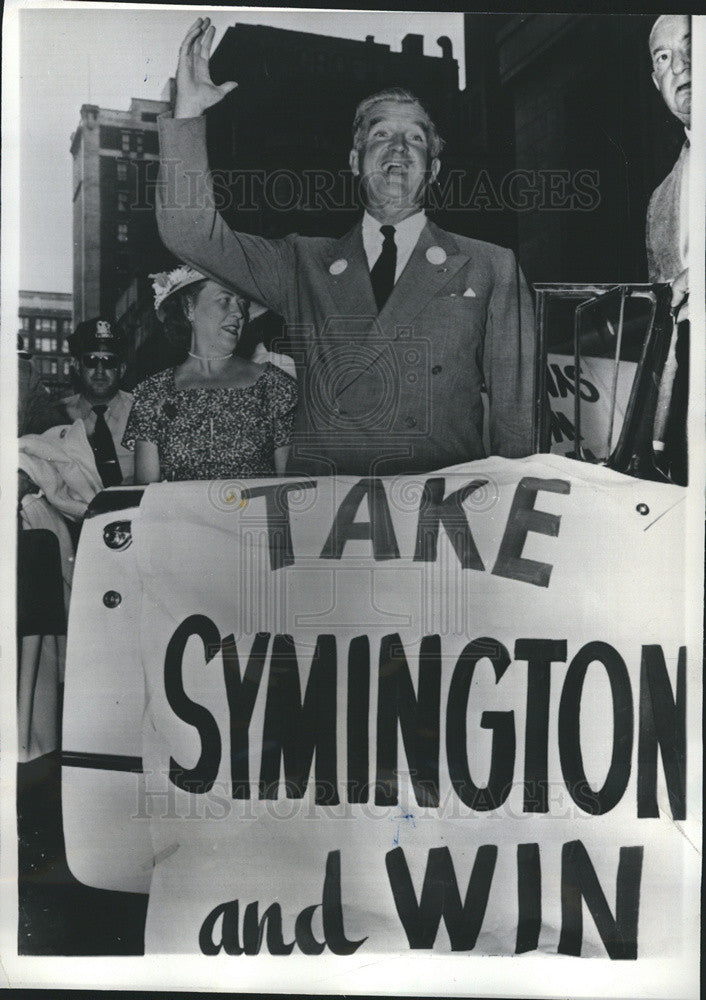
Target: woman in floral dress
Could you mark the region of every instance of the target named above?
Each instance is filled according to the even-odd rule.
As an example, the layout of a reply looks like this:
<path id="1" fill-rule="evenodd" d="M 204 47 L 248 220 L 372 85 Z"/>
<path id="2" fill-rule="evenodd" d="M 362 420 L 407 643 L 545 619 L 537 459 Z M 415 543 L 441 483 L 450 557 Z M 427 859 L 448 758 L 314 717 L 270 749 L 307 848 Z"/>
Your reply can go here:
<path id="1" fill-rule="evenodd" d="M 230 290 L 184 265 L 168 274 L 153 275 L 157 315 L 162 319 L 169 338 L 184 347 L 185 360 L 179 365 L 145 379 L 134 390 L 134 402 L 122 443 L 135 449 L 135 482 L 144 484 L 165 480 L 192 480 L 261 477 L 284 474 L 297 399 L 296 381 L 269 361 L 262 365 L 237 356 L 233 353 L 249 316 L 249 303 Z"/>

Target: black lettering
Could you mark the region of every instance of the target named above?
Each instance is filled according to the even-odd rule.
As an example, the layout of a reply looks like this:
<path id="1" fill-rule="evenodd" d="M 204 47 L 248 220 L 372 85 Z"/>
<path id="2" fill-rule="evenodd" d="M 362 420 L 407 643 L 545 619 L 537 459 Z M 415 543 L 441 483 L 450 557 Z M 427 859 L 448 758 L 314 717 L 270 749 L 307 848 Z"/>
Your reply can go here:
<path id="1" fill-rule="evenodd" d="M 349 802 L 367 802 L 369 797 L 369 700 L 370 678 L 370 644 L 367 636 L 360 636 L 353 638 L 349 646 L 348 663 L 347 738 L 347 798 Z"/>
<path id="2" fill-rule="evenodd" d="M 318 635 L 302 705 L 299 670 L 292 636 L 279 634 L 274 636 L 264 720 L 259 795 L 260 799 L 277 799 L 279 789 L 280 759 L 284 760 L 285 792 L 288 798 L 303 798 L 308 783 L 313 756 L 316 748 L 316 786 L 315 801 L 317 805 L 338 805 L 336 733 L 336 683 L 337 679 L 336 642 L 334 635 Z"/>
<path id="3" fill-rule="evenodd" d="M 596 402 L 599 398 L 599 393 L 596 387 L 589 380 L 584 377 L 578 378 L 579 390 L 579 395 L 581 399 L 587 402 L 592 403 Z M 570 379 L 575 392 L 576 374 L 576 370 L 574 365 L 566 365 L 565 370 L 566 376 Z"/>
<path id="4" fill-rule="evenodd" d="M 550 671 L 552 662 L 566 662 L 567 642 L 536 639 L 517 639 L 515 646 L 515 660 L 526 660 L 528 664 L 528 675 L 526 714 L 525 748 L 524 802 L 523 809 L 525 813 L 546 813 L 548 809 L 548 737 L 550 686 Z"/>
<path id="5" fill-rule="evenodd" d="M 537 949 L 541 925 L 541 868 L 539 847 L 537 843 L 517 844 L 518 898 L 518 920 L 515 953 L 520 954 Z"/>
<path id="6" fill-rule="evenodd" d="M 565 438 L 572 442 L 576 440 L 576 433 L 574 425 L 566 415 L 560 411 L 551 411 L 550 416 L 550 421 L 552 440 L 557 443 L 561 443 Z"/>
<path id="7" fill-rule="evenodd" d="M 439 741 L 441 656 L 440 637 L 436 635 L 423 636 L 419 654 L 419 694 L 416 698 L 407 662 L 399 635 L 394 634 L 383 637 L 380 648 L 377 723 L 377 775 L 375 805 L 395 805 L 398 801 L 397 755 L 398 747 L 398 720 L 416 799 L 420 805 L 434 807 L 439 805 Z"/>
<path id="8" fill-rule="evenodd" d="M 622 658 L 613 647 L 604 642 L 592 642 L 584 645 L 571 662 L 566 675 L 559 708 L 559 749 L 561 768 L 568 791 L 579 808 L 593 815 L 602 815 L 615 807 L 624 793 L 630 776 L 633 739 L 633 702 L 628 671 Z M 601 663 L 605 668 L 611 686 L 613 725 L 613 742 L 610 765 L 602 789 L 592 791 L 584 770 L 580 738 L 580 710 L 583 687 L 588 666 L 595 661 Z M 590 790 L 589 796 L 583 793 Z"/>
<path id="9" fill-rule="evenodd" d="M 431 949 L 434 945 L 440 922 L 443 917 L 453 951 L 469 951 L 474 948 L 484 918 L 497 857 L 497 846 L 483 845 L 478 847 L 463 906 L 461 900 L 452 859 L 448 847 L 429 849 L 421 897 L 418 903 L 403 849 L 398 847 L 386 854 L 386 867 L 397 911 L 412 949 Z"/>
<path id="10" fill-rule="evenodd" d="M 315 904 L 307 907 L 298 914 L 295 924 L 295 937 L 297 945 L 304 954 L 315 955 L 322 954 L 326 946 L 324 942 L 319 942 L 314 935 L 312 925 L 313 916 L 315 912 L 321 904 Z"/>
<path id="11" fill-rule="evenodd" d="M 199 945 L 202 955 L 214 956 L 218 954 L 222 947 L 226 954 L 233 956 L 243 955 L 239 940 L 239 900 L 231 901 L 219 904 L 207 915 L 200 929 L 199 936 Z M 221 918 L 221 939 L 217 944 L 214 938 L 214 932 L 218 918 Z"/>
<path id="12" fill-rule="evenodd" d="M 484 571 L 484 566 L 474 541 L 462 503 L 477 489 L 487 485 L 487 480 L 476 480 L 455 491 L 444 499 L 445 481 L 443 477 L 426 480 L 420 503 L 414 557 L 415 562 L 434 562 L 437 557 L 437 548 L 440 522 L 442 524 L 451 542 L 462 567 Z"/>
<path id="13" fill-rule="evenodd" d="M 478 787 L 470 775 L 467 753 L 467 706 L 471 684 L 478 661 L 485 658 L 490 660 L 495 671 L 496 683 L 501 679 L 511 661 L 506 647 L 494 639 L 482 637 L 466 645 L 459 656 L 451 681 L 448 698 L 446 738 L 449 773 L 455 792 L 466 805 L 478 811 L 489 811 L 499 807 L 509 795 L 513 778 L 515 754 L 515 738 L 514 717 L 512 712 L 483 712 L 480 727 L 493 730 L 490 772 L 487 787 Z"/>
<path id="14" fill-rule="evenodd" d="M 241 497 L 246 500 L 252 498 L 265 497 L 270 561 L 270 568 L 275 570 L 295 563 L 292 543 L 288 496 L 290 492 L 316 488 L 316 481 L 304 481 L 279 483 L 274 485 L 253 487 L 241 490 Z"/>
<path id="15" fill-rule="evenodd" d="M 232 634 L 223 640 L 222 647 L 224 677 L 230 717 L 230 755 L 232 799 L 246 799 L 250 797 L 249 752 L 249 727 L 261 679 L 271 633 L 257 633 L 253 642 L 244 675 L 241 681 L 237 648 Z"/>
<path id="16" fill-rule="evenodd" d="M 193 769 L 183 768 L 170 755 L 169 768 L 169 780 L 181 789 L 194 794 L 203 794 L 211 790 L 217 777 L 221 755 L 221 741 L 217 723 L 212 714 L 204 707 L 191 700 L 183 688 L 182 665 L 183 657 L 187 641 L 193 636 L 199 637 L 203 643 L 205 654 L 205 662 L 209 663 L 220 648 L 220 635 L 214 623 L 204 615 L 191 615 L 177 627 L 168 644 L 165 656 L 164 673 L 165 694 L 170 707 L 180 719 L 198 730 L 201 743 L 201 754 Z"/>
<path id="17" fill-rule="evenodd" d="M 561 902 L 562 922 L 558 953 L 580 957 L 583 937 L 582 901 L 585 900 L 603 943 L 611 960 L 637 959 L 637 938 L 643 846 L 621 847 L 616 883 L 616 917 L 613 917 L 586 849 L 580 839 L 563 845 L 562 851 Z"/>
<path id="18" fill-rule="evenodd" d="M 322 899 L 322 913 L 323 927 L 326 943 L 333 953 L 339 955 L 351 955 L 363 944 L 367 937 L 356 941 L 352 941 L 346 938 L 343 920 L 343 912 L 341 896 L 341 868 L 340 851 L 332 851 L 327 855 L 326 870 Z"/>
<path id="19" fill-rule="evenodd" d="M 680 646 L 677 665 L 676 694 L 673 694 L 662 647 L 658 645 L 644 645 L 642 649 L 640 690 L 638 759 L 637 770 L 637 814 L 639 818 L 659 817 L 657 797 L 657 752 L 659 747 L 663 766 L 671 812 L 675 820 L 686 819 L 686 647 Z"/>
<path id="20" fill-rule="evenodd" d="M 571 486 L 569 480 L 548 480 L 524 476 L 517 485 L 497 559 L 492 574 L 548 588 L 552 569 L 552 564 L 522 558 L 522 552 L 528 533 L 533 532 L 553 537 L 558 537 L 561 516 L 534 509 L 534 505 L 538 491 L 543 491 L 561 494 L 569 494 Z"/>
<path id="21" fill-rule="evenodd" d="M 560 366 L 560 365 L 553 363 L 548 366 L 554 376 L 556 381 L 556 385 L 560 398 L 566 398 L 569 393 L 574 394 L 574 383 L 567 376 Z"/>
<path id="22" fill-rule="evenodd" d="M 321 559 L 341 559 L 345 545 L 349 540 L 368 539 L 372 541 L 374 559 L 377 561 L 400 558 L 399 551 L 387 500 L 382 482 L 375 477 L 361 480 L 353 486 L 342 502 L 336 514 L 331 530 L 321 553 Z M 362 501 L 367 498 L 370 521 L 355 523 L 354 519 Z"/>
<path id="23" fill-rule="evenodd" d="M 258 901 L 253 901 L 246 906 L 243 919 L 243 950 L 245 955 L 255 955 L 259 953 L 266 927 L 268 953 L 275 955 L 290 955 L 294 946 L 294 941 L 288 944 L 283 941 L 281 907 L 279 903 L 273 903 L 264 912 L 261 921 L 258 914 L 259 908 Z"/>

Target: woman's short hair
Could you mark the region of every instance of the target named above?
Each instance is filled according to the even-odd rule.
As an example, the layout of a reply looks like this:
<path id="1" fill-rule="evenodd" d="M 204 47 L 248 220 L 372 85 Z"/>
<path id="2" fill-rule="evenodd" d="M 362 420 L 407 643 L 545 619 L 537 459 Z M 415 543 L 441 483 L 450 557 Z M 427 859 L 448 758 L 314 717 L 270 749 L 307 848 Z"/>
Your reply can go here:
<path id="1" fill-rule="evenodd" d="M 373 110 L 375 106 L 382 102 L 391 101 L 401 104 L 416 106 L 420 110 L 429 145 L 429 152 L 431 159 L 440 155 L 444 145 L 444 141 L 440 136 L 435 125 L 426 109 L 419 99 L 408 90 L 401 88 L 388 88 L 366 98 L 358 104 L 353 121 L 353 148 L 359 151 L 364 144 L 368 134 Z"/>
<path id="2" fill-rule="evenodd" d="M 163 326 L 166 337 L 171 344 L 186 353 L 191 348 L 192 326 L 189 316 L 189 306 L 195 302 L 206 283 L 207 279 L 192 283 L 168 296 L 163 302 L 162 307 L 164 313 Z"/>

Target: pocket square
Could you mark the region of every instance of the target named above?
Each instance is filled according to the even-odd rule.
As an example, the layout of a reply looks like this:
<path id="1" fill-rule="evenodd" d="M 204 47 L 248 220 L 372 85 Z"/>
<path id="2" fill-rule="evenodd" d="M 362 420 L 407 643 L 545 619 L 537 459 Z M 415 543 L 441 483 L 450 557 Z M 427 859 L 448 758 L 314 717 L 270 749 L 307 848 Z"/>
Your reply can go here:
<path id="1" fill-rule="evenodd" d="M 476 297 L 476 294 L 472 287 L 469 286 L 463 293 L 463 297 Z"/>

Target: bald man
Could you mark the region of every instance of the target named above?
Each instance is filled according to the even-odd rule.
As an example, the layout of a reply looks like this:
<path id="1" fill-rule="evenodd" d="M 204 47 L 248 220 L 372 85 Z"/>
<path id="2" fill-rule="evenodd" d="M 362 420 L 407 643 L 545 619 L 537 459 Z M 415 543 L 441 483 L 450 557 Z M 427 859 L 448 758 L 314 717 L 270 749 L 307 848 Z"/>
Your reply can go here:
<path id="1" fill-rule="evenodd" d="M 689 274 L 688 269 L 688 206 L 691 109 L 691 40 L 689 15 L 668 13 L 657 18 L 650 34 L 649 45 L 653 69 L 652 78 L 670 112 L 684 126 L 686 137 L 677 161 L 669 174 L 652 194 L 647 213 L 646 238 L 649 280 L 655 282 L 669 282 L 672 287 L 672 310 L 675 328 L 660 385 L 653 436 L 653 446 L 657 464 L 674 483 L 687 484 L 687 433 L 689 338 L 688 309 Z"/>
<path id="2" fill-rule="evenodd" d="M 682 14 L 669 14 L 659 16 L 652 29 L 649 45 L 653 69 L 652 78 L 668 109 L 684 126 L 686 137 L 679 157 L 670 173 L 654 192 L 650 201 L 647 217 L 647 248 L 649 277 L 651 281 L 670 282 L 673 288 L 673 307 L 683 312 L 688 288 L 688 189 L 691 112 L 691 66 L 690 17 Z"/>

